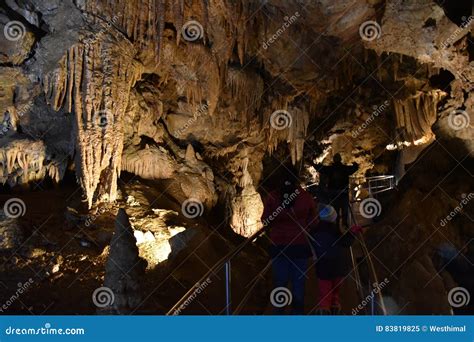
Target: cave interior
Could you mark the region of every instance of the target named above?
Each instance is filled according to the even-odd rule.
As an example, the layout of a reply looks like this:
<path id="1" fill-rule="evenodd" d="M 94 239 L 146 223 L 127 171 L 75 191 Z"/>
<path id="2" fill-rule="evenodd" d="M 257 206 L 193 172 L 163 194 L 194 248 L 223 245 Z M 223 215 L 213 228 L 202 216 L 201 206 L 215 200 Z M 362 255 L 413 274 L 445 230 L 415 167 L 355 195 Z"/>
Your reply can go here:
<path id="1" fill-rule="evenodd" d="M 272 277 L 269 268 L 270 241 L 262 217 L 265 198 L 281 181 L 281 168 L 292 167 L 299 172 L 299 182 L 320 204 L 330 202 L 323 190 L 328 177 L 320 170 L 333 166 L 336 155 L 347 168 L 354 166 L 348 189 L 353 213 L 345 213 L 350 221 L 365 226 L 353 250 L 356 266 L 342 281 L 343 314 L 367 314 L 366 308 L 358 309 L 361 299 L 380 287 L 374 311 L 387 314 L 473 314 L 474 306 L 468 295 L 474 295 L 474 117 L 474 23 L 472 0 L 328 0 L 312 1 L 248 0 L 7 0 L 0 2 L 0 204 L 0 304 L 2 314 L 229 314 L 229 296 L 236 314 L 271 314 Z M 304 313 L 313 314 L 317 308 L 317 280 L 312 269 L 319 267 L 314 261 L 309 264 Z M 450 295 L 460 288 L 467 299 L 460 306 Z M 226 297 L 226 276 L 232 280 L 232 292 Z M 190 290 L 193 295 L 183 305 L 175 306 Z"/>

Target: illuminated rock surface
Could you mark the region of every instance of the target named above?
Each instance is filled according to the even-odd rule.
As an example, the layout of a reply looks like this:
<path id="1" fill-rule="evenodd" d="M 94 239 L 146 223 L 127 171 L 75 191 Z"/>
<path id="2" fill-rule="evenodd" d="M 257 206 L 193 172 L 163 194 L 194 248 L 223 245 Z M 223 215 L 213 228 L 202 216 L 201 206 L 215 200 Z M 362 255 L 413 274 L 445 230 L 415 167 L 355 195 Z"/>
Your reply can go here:
<path id="1" fill-rule="evenodd" d="M 452 220 L 449 232 L 412 256 L 416 241 L 429 235 L 460 199 L 461 194 L 472 191 L 472 160 L 474 156 L 474 96 L 473 33 L 474 21 L 465 0 L 456 8 L 430 0 L 217 1 L 211 0 L 8 0 L 0 6 L 0 96 L 0 181 L 9 195 L 11 189 L 30 206 L 43 209 L 29 212 L 18 223 L 29 234 L 38 229 L 52 229 L 43 234 L 59 244 L 75 242 L 66 253 L 78 257 L 60 267 L 81 278 L 83 268 L 89 267 L 87 295 L 102 282 L 104 262 L 118 207 L 126 208 L 139 243 L 139 254 L 148 260 L 148 270 L 165 283 L 166 273 L 184 254 L 192 256 L 195 268 L 200 270 L 199 257 L 213 260 L 241 240 L 232 234 L 248 237 L 261 228 L 262 199 L 276 159 L 290 161 L 305 170 L 320 164 L 330 165 L 333 155 L 340 152 L 344 164 L 359 163 L 357 175 L 396 174 L 401 180 L 396 204 L 384 204 L 383 228 L 371 232 L 375 247 L 397 225 L 397 219 L 409 215 L 406 231 L 408 246 L 390 236 L 374 253 L 402 278 L 414 270 L 434 271 L 422 261 L 443 241 L 453 241 L 459 249 L 473 236 L 467 221 Z M 139 302 L 134 277 L 119 285 L 109 262 L 106 282 L 120 293 L 115 312 L 126 312 Z M 413 285 L 405 279 L 392 295 L 398 301 L 413 302 Z M 109 251 L 117 258 L 129 263 L 138 253 L 132 239 L 123 242 L 131 251 Z M 176 295 L 196 279 L 183 276 L 169 287 Z M 48 244 L 46 255 L 23 262 L 22 267 L 59 254 Z M 364 37 L 363 26 L 368 22 L 375 22 L 375 37 Z M 170 221 L 159 216 L 161 210 L 174 212 L 179 219 Z M 193 201 L 198 214 L 192 217 L 182 207 Z M 201 241 L 213 252 L 192 253 Z M 419 303 L 406 310 L 434 313 Z M 226 237 L 210 242 L 205 239 L 223 231 Z M 48 191 L 49 200 L 38 199 L 36 191 Z M 66 271 L 60 271 L 52 281 L 60 282 Z M 148 298 L 146 310 L 159 305 Z M 8 273 L 17 266 L 6 262 Z M 429 291 L 443 291 L 438 283 Z M 437 208 L 436 199 L 447 193 Z M 205 259 L 204 271 L 213 263 Z M 14 22 L 17 31 L 7 30 Z M 470 215 L 473 203 L 464 210 Z M 397 269 L 406 258 L 410 261 Z"/>

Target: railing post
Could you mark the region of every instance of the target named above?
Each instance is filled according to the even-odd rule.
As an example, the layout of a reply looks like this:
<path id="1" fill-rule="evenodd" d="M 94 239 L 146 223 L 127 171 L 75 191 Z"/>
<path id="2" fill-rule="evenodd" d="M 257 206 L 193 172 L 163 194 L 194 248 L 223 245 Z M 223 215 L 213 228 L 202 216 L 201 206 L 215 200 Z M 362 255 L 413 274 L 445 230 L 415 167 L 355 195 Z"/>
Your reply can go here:
<path id="1" fill-rule="evenodd" d="M 373 317 L 376 313 L 375 310 L 376 308 L 375 301 L 375 297 L 372 292 L 371 295 L 371 314 Z M 371 290 L 374 291 L 374 289 Z"/>
<path id="2" fill-rule="evenodd" d="M 225 276 L 226 296 L 226 315 L 231 315 L 231 262 L 229 259 L 225 264 Z"/>

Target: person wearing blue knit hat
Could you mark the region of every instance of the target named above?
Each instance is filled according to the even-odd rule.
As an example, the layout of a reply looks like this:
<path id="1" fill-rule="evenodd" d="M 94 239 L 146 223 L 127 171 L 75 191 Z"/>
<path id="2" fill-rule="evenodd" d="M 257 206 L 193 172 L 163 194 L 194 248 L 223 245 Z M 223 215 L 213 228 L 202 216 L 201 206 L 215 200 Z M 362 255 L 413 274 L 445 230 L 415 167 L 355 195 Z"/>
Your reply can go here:
<path id="1" fill-rule="evenodd" d="M 319 209 L 320 221 L 312 234 L 313 238 L 313 248 L 317 258 L 316 267 L 316 275 L 318 279 L 318 287 L 319 291 L 318 302 L 318 313 L 323 315 L 328 314 L 338 314 L 342 311 L 339 297 L 339 290 L 344 277 L 349 273 L 350 267 L 349 248 L 354 240 L 354 235 L 360 231 L 361 226 L 354 226 L 348 231 L 343 233 L 339 228 L 337 211 L 330 205 L 320 205 Z"/>
<path id="2" fill-rule="evenodd" d="M 337 217 L 337 213 L 335 209 L 330 205 L 321 205 L 320 211 L 319 212 L 320 220 L 332 223 L 336 223 Z"/>

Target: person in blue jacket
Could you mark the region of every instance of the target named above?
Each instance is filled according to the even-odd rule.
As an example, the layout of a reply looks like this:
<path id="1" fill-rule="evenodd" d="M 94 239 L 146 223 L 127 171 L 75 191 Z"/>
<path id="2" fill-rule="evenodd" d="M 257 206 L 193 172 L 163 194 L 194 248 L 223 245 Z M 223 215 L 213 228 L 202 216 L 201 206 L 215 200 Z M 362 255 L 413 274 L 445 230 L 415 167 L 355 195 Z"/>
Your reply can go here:
<path id="1" fill-rule="evenodd" d="M 328 314 L 339 314 L 341 311 L 341 306 L 339 294 L 340 288 L 344 278 L 349 274 L 351 267 L 349 248 L 353 242 L 356 234 L 360 232 L 362 228 L 359 226 L 352 226 L 350 230 L 343 233 L 337 220 L 338 216 L 335 209 L 329 205 L 321 205 L 319 216 L 320 220 L 317 226 L 312 233 L 313 241 L 313 246 L 317 259 L 315 267 L 318 280 L 319 295 L 318 298 L 318 313 L 323 315 Z"/>

